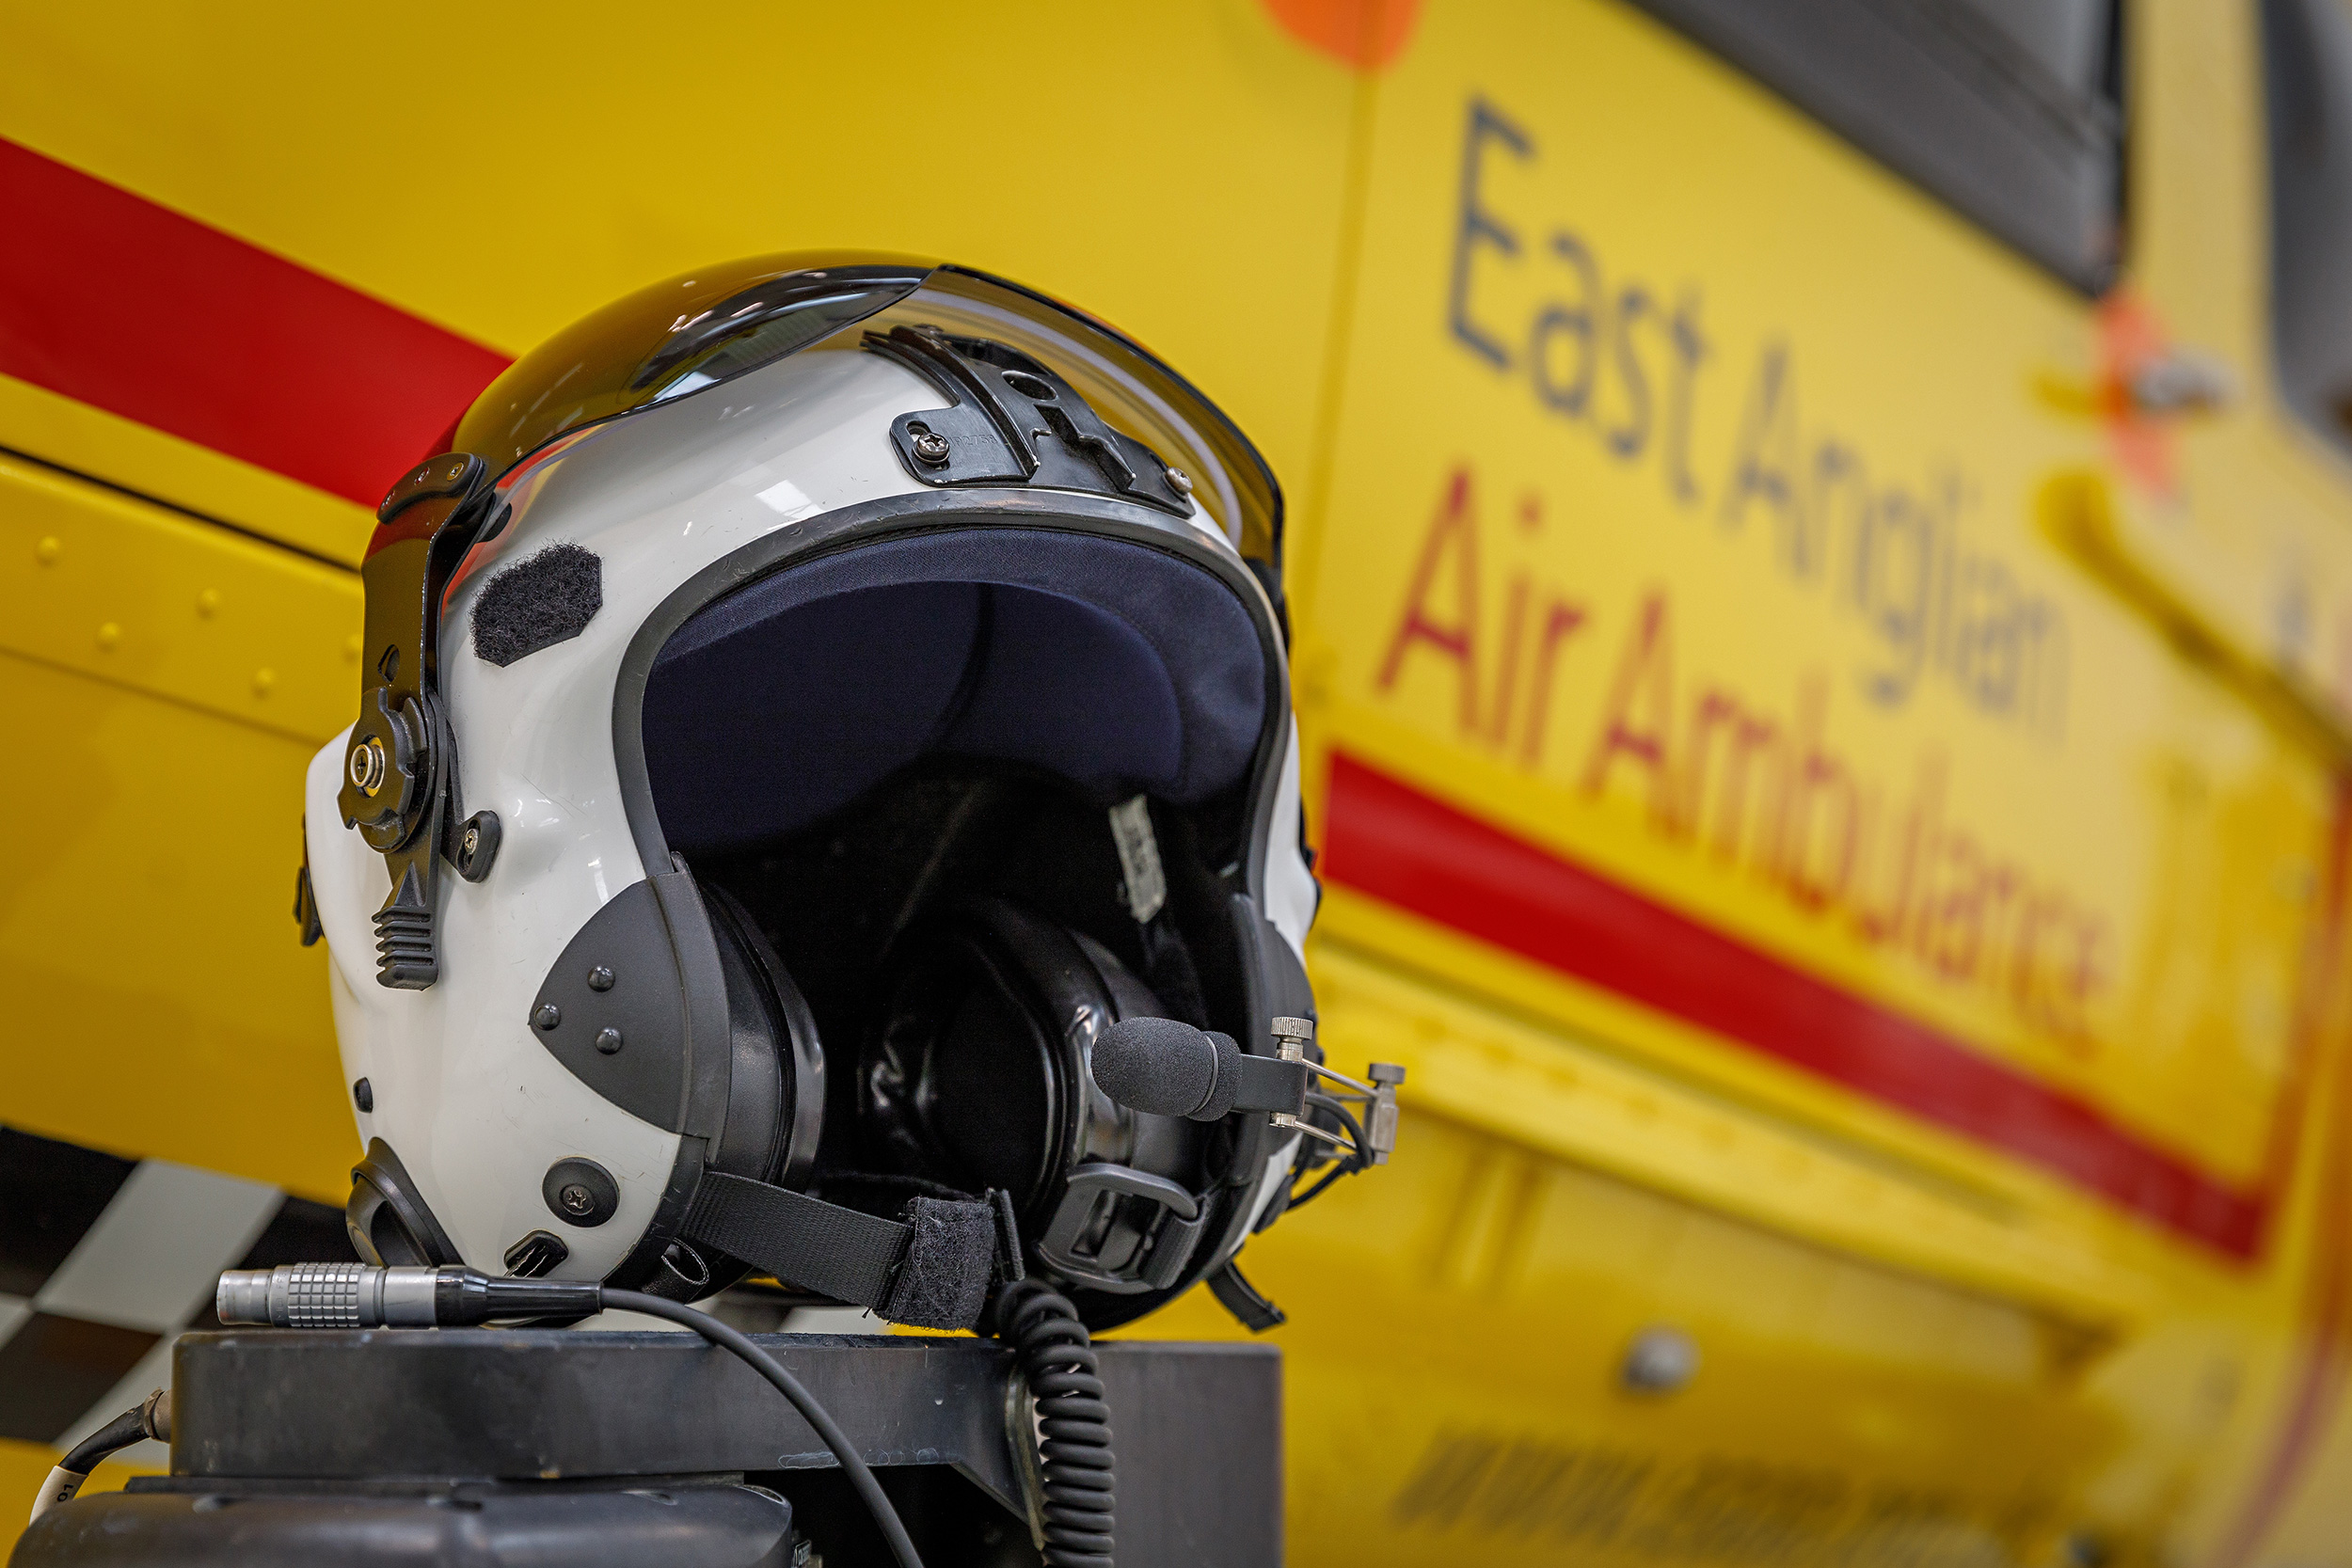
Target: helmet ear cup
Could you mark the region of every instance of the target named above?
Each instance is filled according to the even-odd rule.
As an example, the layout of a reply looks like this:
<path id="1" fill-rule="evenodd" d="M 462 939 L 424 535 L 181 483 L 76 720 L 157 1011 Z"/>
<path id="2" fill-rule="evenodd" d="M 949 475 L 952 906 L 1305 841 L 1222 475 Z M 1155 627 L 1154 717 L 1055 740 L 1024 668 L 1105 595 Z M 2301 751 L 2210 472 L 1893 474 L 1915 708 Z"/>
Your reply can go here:
<path id="1" fill-rule="evenodd" d="M 741 903 L 723 888 L 707 885 L 705 897 L 726 983 L 731 1053 L 729 1095 L 722 1132 L 712 1151 L 709 1169 L 795 1189 L 804 1181 L 821 1133 L 825 1099 L 823 1055 L 813 1013 L 782 961 Z"/>
<path id="2" fill-rule="evenodd" d="M 729 1071 L 727 1097 L 720 1134 L 712 1144 L 704 1169 L 762 1182 L 798 1188 L 806 1179 L 821 1132 L 825 1099 L 823 1059 L 815 1020 L 801 991 L 746 909 L 724 889 L 705 883 L 704 900 L 723 976 L 728 1013 Z M 678 1300 L 694 1300 L 735 1283 L 748 1272 L 747 1266 L 682 1237 L 670 1241 L 653 1278 L 640 1288 Z"/>
<path id="3" fill-rule="evenodd" d="M 1122 1018 L 1165 1016 L 1159 998 L 1104 945 L 1009 901 L 977 901 L 903 940 L 885 970 L 881 1007 L 861 1061 L 860 1113 L 869 1152 L 904 1173 L 973 1194 L 994 1188 L 1011 1195 L 1032 1264 L 1072 1285 L 1125 1293 L 1157 1290 L 1152 1282 L 1113 1278 L 1157 1242 L 1161 1213 L 1150 1193 L 1196 1206 L 1209 1130 L 1181 1118 L 1141 1115 L 1114 1102 L 1094 1085 L 1087 1058 L 1101 1029 Z M 1049 1244 L 1073 1208 L 1073 1180 L 1089 1194 L 1107 1169 L 1123 1172 L 1089 1228 L 1099 1267 L 1081 1267 Z"/>

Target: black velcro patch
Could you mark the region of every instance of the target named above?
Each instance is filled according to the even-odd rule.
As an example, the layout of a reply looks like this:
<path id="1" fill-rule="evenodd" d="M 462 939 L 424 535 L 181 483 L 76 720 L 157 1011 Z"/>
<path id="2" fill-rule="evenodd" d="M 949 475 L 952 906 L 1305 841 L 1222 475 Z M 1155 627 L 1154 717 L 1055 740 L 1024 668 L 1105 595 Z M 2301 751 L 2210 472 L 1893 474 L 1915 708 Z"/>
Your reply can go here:
<path id="1" fill-rule="evenodd" d="M 476 657 L 503 668 L 532 653 L 579 636 L 601 608 L 601 559 L 578 544 L 564 542 L 552 545 L 493 577 L 477 600 L 472 616 L 472 641 Z"/>
<path id="2" fill-rule="evenodd" d="M 997 1246 L 994 1211 L 987 1203 L 952 1201 L 918 1196 L 911 1199 L 905 1216 L 914 1232 L 887 1300 L 878 1310 L 884 1319 L 918 1326 L 946 1329 L 969 1328 L 977 1321 L 993 1274 Z"/>

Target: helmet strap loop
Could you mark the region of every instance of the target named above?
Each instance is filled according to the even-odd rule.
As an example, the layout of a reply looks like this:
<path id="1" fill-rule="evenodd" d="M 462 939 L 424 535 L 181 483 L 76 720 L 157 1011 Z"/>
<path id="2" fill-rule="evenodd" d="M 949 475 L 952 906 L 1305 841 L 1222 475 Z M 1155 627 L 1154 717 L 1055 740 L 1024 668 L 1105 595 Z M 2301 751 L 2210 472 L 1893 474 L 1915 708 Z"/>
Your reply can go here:
<path id="1" fill-rule="evenodd" d="M 952 1200 L 916 1195 L 905 1205 L 905 1221 L 894 1221 L 767 1183 L 716 1172 L 705 1172 L 687 1217 L 683 1233 L 791 1285 L 874 1311 L 890 1321 L 940 1329 L 972 1328 L 979 1320 L 990 1288 L 1004 1272 L 1006 1209 L 992 1201 Z"/>

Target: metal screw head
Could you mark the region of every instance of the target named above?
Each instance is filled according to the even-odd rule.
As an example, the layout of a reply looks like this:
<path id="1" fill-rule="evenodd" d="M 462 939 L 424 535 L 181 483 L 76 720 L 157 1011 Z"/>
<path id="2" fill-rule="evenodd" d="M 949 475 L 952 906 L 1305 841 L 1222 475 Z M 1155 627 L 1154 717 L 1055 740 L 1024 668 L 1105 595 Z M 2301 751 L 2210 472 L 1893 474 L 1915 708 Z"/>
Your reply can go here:
<path id="1" fill-rule="evenodd" d="M 598 1053 L 609 1055 L 616 1053 L 623 1048 L 623 1036 L 616 1027 L 607 1026 L 598 1031 L 594 1039 L 595 1046 Z"/>
<path id="2" fill-rule="evenodd" d="M 551 1031 L 560 1025 L 563 1018 L 560 1009 L 554 1003 L 548 1003 L 540 1006 L 532 1014 L 532 1022 L 542 1031 Z"/>
<path id="3" fill-rule="evenodd" d="M 946 463 L 950 453 L 950 445 L 946 438 L 933 432 L 924 431 L 914 435 L 911 447 L 918 460 L 928 465 L 936 466 Z"/>
<path id="4" fill-rule="evenodd" d="M 486 879 L 499 853 L 501 836 L 501 825 L 496 812 L 485 810 L 466 819 L 460 833 L 456 863 L 460 876 L 469 881 L 479 882 Z"/>
<path id="5" fill-rule="evenodd" d="M 385 749 L 380 737 L 370 736 L 365 741 L 352 749 L 348 757 L 348 773 L 352 784 L 365 795 L 372 797 L 379 792 L 385 782 L 389 767 Z"/>
<path id="6" fill-rule="evenodd" d="M 575 1156 L 556 1161 L 543 1177 L 540 1190 L 543 1200 L 552 1213 L 567 1226 L 590 1227 L 601 1225 L 612 1218 L 619 1206 L 619 1188 L 609 1171 L 586 1157 Z"/>
<path id="7" fill-rule="evenodd" d="M 599 964 L 591 968 L 586 976 L 586 982 L 591 990 L 599 992 L 611 991 L 615 982 L 615 975 L 610 967 Z"/>
<path id="8" fill-rule="evenodd" d="M 1189 497 L 1194 489 L 1194 483 L 1188 474 L 1182 469 L 1171 467 L 1166 470 L 1167 480 L 1169 485 L 1178 495 Z"/>

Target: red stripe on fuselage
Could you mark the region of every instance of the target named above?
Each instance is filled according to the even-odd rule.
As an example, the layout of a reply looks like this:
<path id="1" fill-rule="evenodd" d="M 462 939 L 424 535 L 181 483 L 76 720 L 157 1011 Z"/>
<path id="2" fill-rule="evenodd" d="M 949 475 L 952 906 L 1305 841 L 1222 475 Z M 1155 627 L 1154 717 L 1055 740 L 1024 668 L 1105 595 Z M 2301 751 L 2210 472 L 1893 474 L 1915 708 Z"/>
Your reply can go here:
<path id="1" fill-rule="evenodd" d="M 0 372 L 371 507 L 508 361 L 502 355 L 214 229 L 19 146 L 0 139 L 0 211 L 9 215 L 10 242 L 0 249 Z M 450 218 L 452 244 L 466 242 L 462 215 Z M 387 221 L 419 221 L 405 212 Z"/>
<path id="2" fill-rule="evenodd" d="M 1322 873 L 1331 881 L 1611 991 L 2054 1172 L 2127 1210 L 2240 1259 L 2259 1250 L 2270 1204 L 2261 1191 L 2241 1192 L 2114 1122 L 2098 1108 L 1993 1059 L 1927 1024 L 1830 984 L 1546 848 L 1508 833 L 1343 753 L 1333 758 Z"/>

